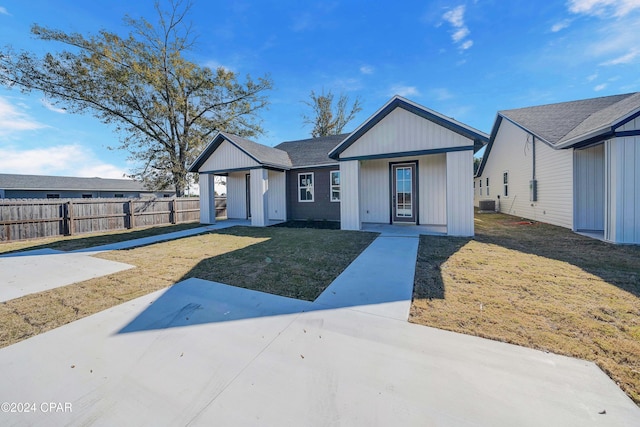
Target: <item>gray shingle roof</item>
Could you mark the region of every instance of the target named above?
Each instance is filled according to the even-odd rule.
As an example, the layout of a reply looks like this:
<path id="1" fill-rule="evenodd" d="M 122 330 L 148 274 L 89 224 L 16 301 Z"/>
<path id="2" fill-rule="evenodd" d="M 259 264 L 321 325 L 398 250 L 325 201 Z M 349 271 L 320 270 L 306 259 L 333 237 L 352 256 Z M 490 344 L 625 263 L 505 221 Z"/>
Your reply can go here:
<path id="1" fill-rule="evenodd" d="M 287 152 L 291 161 L 292 167 L 301 167 L 314 165 L 325 165 L 336 164 L 336 161 L 328 157 L 328 153 L 332 150 L 350 134 L 342 134 L 309 139 L 283 142 L 274 148 Z"/>
<path id="2" fill-rule="evenodd" d="M 141 182 L 125 179 L 86 178 L 78 177 L 54 176 L 32 175 L 6 174 L 0 174 L 0 189 L 25 190 L 67 190 L 90 191 L 108 191 L 149 192 Z"/>
<path id="3" fill-rule="evenodd" d="M 574 141 L 578 142 L 583 138 L 587 138 L 594 132 L 613 125 L 615 121 L 639 108 L 640 104 L 640 93 L 625 94 L 531 107 L 500 111 L 499 114 L 518 124 L 552 145 L 557 146 Z"/>
<path id="4" fill-rule="evenodd" d="M 260 163 L 268 165 L 287 167 L 291 167 L 291 162 L 287 153 L 275 147 L 269 147 L 229 133 L 221 132 L 220 134 L 235 144 Z"/>

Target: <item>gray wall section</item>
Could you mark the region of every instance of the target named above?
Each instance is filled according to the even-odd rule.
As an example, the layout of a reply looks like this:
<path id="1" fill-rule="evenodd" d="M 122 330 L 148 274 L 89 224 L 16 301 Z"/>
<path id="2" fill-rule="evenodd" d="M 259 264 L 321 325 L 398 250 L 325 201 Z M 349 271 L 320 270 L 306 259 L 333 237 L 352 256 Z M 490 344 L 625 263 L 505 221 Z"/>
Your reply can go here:
<path id="1" fill-rule="evenodd" d="M 319 220 L 340 221 L 340 202 L 330 202 L 330 171 L 339 170 L 339 166 L 331 166 L 320 168 L 296 169 L 287 171 L 287 219 L 292 220 L 309 220 L 307 219 Z M 298 202 L 298 173 L 314 172 L 314 202 Z"/>
<path id="2" fill-rule="evenodd" d="M 59 194 L 59 198 L 82 198 L 84 194 L 91 194 L 92 198 L 111 198 L 115 197 L 115 194 L 122 194 L 124 198 L 155 197 L 161 198 L 165 194 L 173 196 L 176 193 L 149 193 L 106 191 L 74 191 L 52 190 L 47 191 L 35 190 L 12 190 L 8 189 L 4 191 L 3 198 L 12 199 L 26 199 L 37 198 L 46 199 L 48 194 Z"/>

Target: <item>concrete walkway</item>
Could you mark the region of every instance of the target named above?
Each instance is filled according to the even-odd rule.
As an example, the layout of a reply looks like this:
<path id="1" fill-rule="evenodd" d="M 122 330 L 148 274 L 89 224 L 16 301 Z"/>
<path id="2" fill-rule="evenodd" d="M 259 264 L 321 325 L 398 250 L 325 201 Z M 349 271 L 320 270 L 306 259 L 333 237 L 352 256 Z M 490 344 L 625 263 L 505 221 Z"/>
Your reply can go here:
<path id="1" fill-rule="evenodd" d="M 239 425 L 246 426 L 319 425 L 370 426 L 404 425 L 415 426 L 635 426 L 640 418 L 640 409 L 593 363 L 520 347 L 406 323 L 407 284 L 396 280 L 389 267 L 413 283 L 413 270 L 405 265 L 417 249 L 417 237 L 380 237 L 314 302 L 300 301 L 193 278 L 0 350 L 0 395 L 6 402 L 34 402 L 36 413 L 0 413 L 0 425 Z M 72 411 L 45 412 L 52 402 Z M 383 286 L 400 284 L 403 290 L 390 292 Z"/>
<path id="2" fill-rule="evenodd" d="M 93 257 L 91 255 L 107 251 L 133 248 L 150 244 L 199 234 L 213 230 L 231 227 L 237 225 L 247 225 L 249 221 L 227 220 L 212 225 L 121 242 L 68 252 L 49 249 L 41 249 L 7 254 L 0 256 L 0 303 L 16 298 L 118 272 L 133 267 L 132 265 Z"/>

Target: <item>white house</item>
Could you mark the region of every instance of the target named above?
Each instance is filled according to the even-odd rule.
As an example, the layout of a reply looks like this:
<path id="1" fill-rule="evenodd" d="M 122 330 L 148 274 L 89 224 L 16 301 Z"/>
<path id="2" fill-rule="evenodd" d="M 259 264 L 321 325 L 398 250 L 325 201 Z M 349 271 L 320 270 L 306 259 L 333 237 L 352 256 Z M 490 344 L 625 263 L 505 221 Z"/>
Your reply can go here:
<path id="1" fill-rule="evenodd" d="M 474 181 L 474 198 L 476 207 L 483 200 L 496 200 L 501 212 L 569 228 L 575 231 L 589 233 L 613 243 L 640 244 L 640 92 L 510 110 L 499 111 L 491 133 L 490 140 Z"/>
<path id="2" fill-rule="evenodd" d="M 212 181 L 215 175 L 227 175 L 227 214 L 229 218 L 251 218 L 252 225 L 261 226 L 289 219 L 323 219 L 340 221 L 342 230 L 360 230 L 365 223 L 429 225 L 435 231 L 450 235 L 473 236 L 473 153 L 489 141 L 488 135 L 396 95 L 351 134 L 282 143 L 275 147 L 268 147 L 233 135 L 219 133 L 189 169 L 200 174 L 201 200 L 201 221 L 206 224 L 214 221 Z"/>

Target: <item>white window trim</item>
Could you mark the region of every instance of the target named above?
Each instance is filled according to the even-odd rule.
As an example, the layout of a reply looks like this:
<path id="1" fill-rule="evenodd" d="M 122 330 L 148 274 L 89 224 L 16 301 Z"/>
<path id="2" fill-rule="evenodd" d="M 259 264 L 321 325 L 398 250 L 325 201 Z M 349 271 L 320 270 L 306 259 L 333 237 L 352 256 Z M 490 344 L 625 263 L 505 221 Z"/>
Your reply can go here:
<path id="1" fill-rule="evenodd" d="M 332 177 L 334 173 L 336 173 L 340 174 L 340 170 L 332 170 L 329 175 L 330 183 L 329 182 L 330 186 L 329 185 L 330 191 L 330 201 L 333 202 L 340 202 L 341 200 L 341 183 L 337 185 L 333 185 L 333 181 Z M 334 187 L 337 187 L 337 190 L 339 195 L 338 199 L 334 199 L 333 196 Z"/>
<path id="2" fill-rule="evenodd" d="M 303 203 L 310 203 L 314 202 L 315 198 L 315 193 L 314 189 L 315 183 L 315 179 L 314 172 L 306 172 L 302 173 L 298 173 L 297 188 L 298 186 L 298 202 Z M 300 194 L 300 190 L 304 188 L 308 188 L 310 187 L 311 189 L 311 196 L 312 196 L 311 200 L 301 200 Z M 300 177 L 303 175 L 311 175 L 312 184 L 309 186 L 301 187 L 300 182 Z"/>

